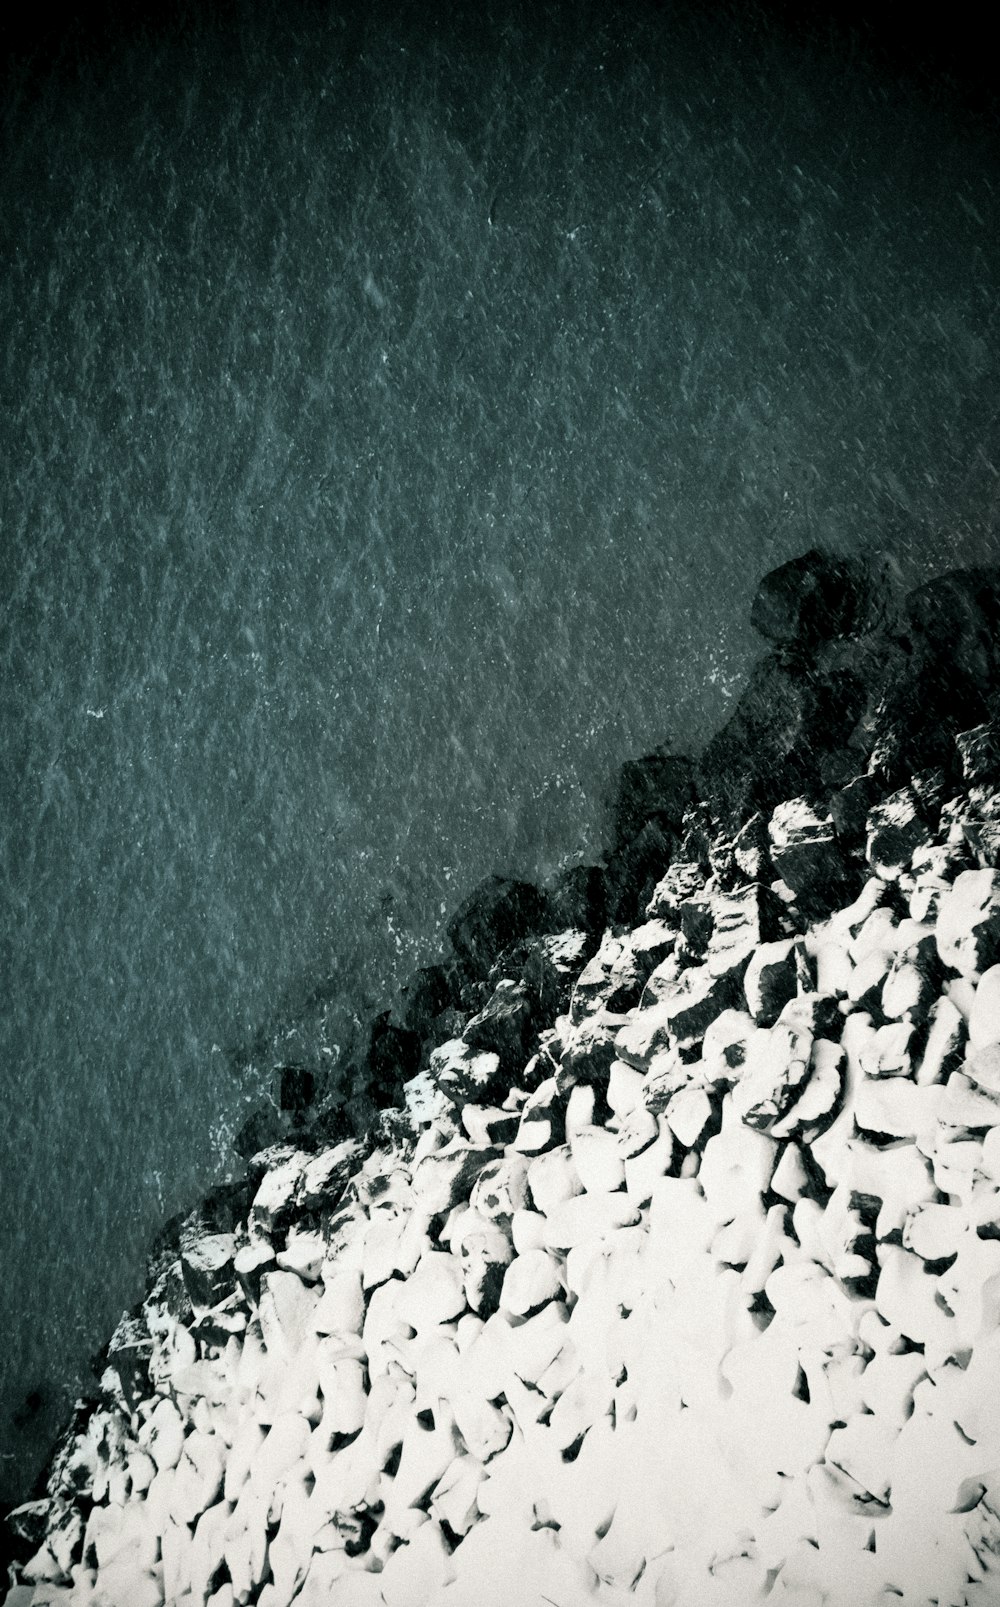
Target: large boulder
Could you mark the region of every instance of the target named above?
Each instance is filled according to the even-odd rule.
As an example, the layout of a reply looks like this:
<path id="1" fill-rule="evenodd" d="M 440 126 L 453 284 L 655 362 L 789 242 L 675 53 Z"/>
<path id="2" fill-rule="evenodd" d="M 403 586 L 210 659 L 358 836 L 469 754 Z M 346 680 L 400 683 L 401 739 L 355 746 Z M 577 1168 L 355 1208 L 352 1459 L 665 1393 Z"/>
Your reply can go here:
<path id="1" fill-rule="evenodd" d="M 812 795 L 824 792 L 820 761 L 825 752 L 845 746 L 865 707 L 868 693 L 862 678 L 846 667 L 820 673 L 782 654 L 770 654 L 757 664 L 731 717 L 704 749 L 698 773 L 700 791 L 714 802 L 721 816 L 738 825 L 758 810 L 769 812 L 781 801 L 802 794 Z"/>
<path id="2" fill-rule="evenodd" d="M 633 840 L 647 823 L 656 820 L 666 832 L 678 833 L 686 810 L 695 799 L 695 791 L 691 761 L 684 757 L 672 755 L 662 748 L 647 755 L 626 761 L 620 769 L 611 822 L 612 849 L 616 850 Z"/>
<path id="3" fill-rule="evenodd" d="M 751 623 L 760 634 L 778 646 L 808 648 L 820 641 L 849 636 L 872 628 L 881 614 L 884 597 L 884 581 L 863 559 L 839 558 L 813 549 L 768 573 L 760 583 L 751 608 Z"/>
<path id="4" fill-rule="evenodd" d="M 372 1026 L 366 1064 L 368 1093 L 378 1108 L 385 1108 L 401 1103 L 403 1085 L 417 1073 L 421 1059 L 421 1039 L 417 1033 L 393 1025 L 390 1020 L 390 1012 L 386 1011 L 377 1016 Z"/>
<path id="5" fill-rule="evenodd" d="M 480 882 L 449 921 L 447 931 L 453 950 L 471 977 L 483 979 L 500 953 L 506 948 L 532 933 L 552 930 L 555 917 L 551 902 L 546 894 L 532 884 L 495 874 Z"/>

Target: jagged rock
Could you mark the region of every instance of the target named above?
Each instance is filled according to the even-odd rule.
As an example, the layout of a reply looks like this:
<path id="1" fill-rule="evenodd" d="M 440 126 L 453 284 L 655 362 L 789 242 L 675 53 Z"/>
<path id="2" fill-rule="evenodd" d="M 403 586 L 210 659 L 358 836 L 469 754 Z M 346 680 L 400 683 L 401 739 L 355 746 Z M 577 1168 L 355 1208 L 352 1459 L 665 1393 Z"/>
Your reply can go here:
<path id="1" fill-rule="evenodd" d="M 500 1077 L 511 1080 L 523 1069 L 534 1032 L 532 1006 L 525 985 L 505 980 L 498 983 L 486 1007 L 466 1023 L 463 1037 L 474 1053 L 496 1055 Z"/>
<path id="2" fill-rule="evenodd" d="M 579 928 L 592 937 L 603 931 L 608 917 L 608 897 L 607 874 L 603 866 L 577 865 L 565 869 L 556 876 L 548 890 L 553 910 L 554 921 L 557 928 Z"/>
<path id="3" fill-rule="evenodd" d="M 452 1039 L 433 1051 L 430 1058 L 430 1076 L 434 1083 L 454 1105 L 459 1107 L 467 1101 L 481 1103 L 488 1099 L 501 1082 L 499 1056 L 494 1052 L 477 1053 L 462 1039 Z"/>
<path id="4" fill-rule="evenodd" d="M 682 1050 L 689 1049 L 701 1040 L 712 1021 L 724 1010 L 737 1007 L 742 1001 L 742 968 L 738 965 L 720 975 L 714 975 L 707 967 L 682 972 L 676 980 L 670 980 L 661 988 L 657 983 L 657 971 L 651 977 L 641 1002 L 640 1013 L 654 1007 L 674 1043 Z M 629 1054 L 621 1054 L 623 1059 L 630 1059 Z"/>
<path id="5" fill-rule="evenodd" d="M 955 741 L 960 757 L 964 779 L 970 786 L 1000 784 L 1000 721 L 993 719 L 970 729 L 956 734 Z"/>
<path id="6" fill-rule="evenodd" d="M 961 872 L 953 884 L 941 897 L 936 928 L 937 947 L 943 965 L 968 977 L 985 971 L 1000 961 L 1000 872 L 991 870 Z"/>
<path id="7" fill-rule="evenodd" d="M 838 839 L 849 847 L 860 846 L 865 840 L 870 812 L 881 795 L 882 790 L 876 777 L 865 774 L 856 777 L 830 793 L 828 804 L 829 811 Z"/>
<path id="8" fill-rule="evenodd" d="M 592 937 L 580 928 L 554 933 L 530 936 L 502 953 L 489 972 L 486 984 L 495 990 L 501 981 L 511 981 L 521 986 L 531 1006 L 532 1018 L 536 1026 L 542 1026 L 567 1010 L 576 978 L 593 950 Z"/>
<path id="9" fill-rule="evenodd" d="M 566 1105 L 566 1094 L 560 1090 L 557 1079 L 555 1075 L 544 1080 L 529 1097 L 522 1110 L 518 1131 L 512 1147 L 520 1152 L 531 1155 L 539 1154 L 563 1142 L 565 1130 L 564 1122 Z"/>
<path id="10" fill-rule="evenodd" d="M 758 1026 L 766 1027 L 774 1024 L 787 1003 L 795 997 L 798 990 L 800 939 L 787 938 L 779 941 L 769 941 L 759 945 L 749 962 L 743 981 L 744 992 L 751 1016 Z"/>
<path id="11" fill-rule="evenodd" d="M 705 748 L 698 770 L 698 785 L 702 795 L 713 800 L 724 815 L 740 824 L 756 811 L 770 811 L 783 800 L 820 790 L 819 758 L 824 751 L 843 746 L 860 717 L 868 694 L 862 679 L 846 669 L 823 674 L 806 670 L 772 654 L 755 666 L 746 689 L 729 721 Z"/>
<path id="12" fill-rule="evenodd" d="M 849 636 L 871 627 L 882 613 L 884 586 L 876 570 L 857 558 L 839 558 L 813 549 L 767 573 L 759 585 L 751 607 L 751 624 L 768 640 L 785 647 L 794 645 L 807 649 L 821 640 Z"/>
<path id="13" fill-rule="evenodd" d="M 501 1152 L 493 1147 L 476 1149 L 456 1138 L 442 1149 L 424 1157 L 414 1171 L 412 1185 L 415 1197 L 429 1216 L 445 1214 L 460 1200 L 468 1197 L 476 1180 L 485 1167 L 502 1158 Z"/>
<path id="14" fill-rule="evenodd" d="M 577 1025 L 567 1024 L 567 1033 L 564 1040 L 557 1073 L 557 1085 L 560 1091 L 568 1091 L 577 1083 L 606 1086 L 612 1062 L 616 1058 L 615 1039 L 625 1019 L 623 1015 L 602 1010 L 588 1016 Z"/>
<path id="15" fill-rule="evenodd" d="M 631 944 L 610 930 L 604 933 L 599 949 L 582 970 L 573 989 L 570 1007 L 570 1019 L 578 1026 L 588 1016 L 603 1011 L 618 1014 L 624 1013 L 637 1003 L 649 973 L 640 964 Z"/>
<path id="16" fill-rule="evenodd" d="M 814 1039 L 831 1028 L 835 1002 L 814 997 L 807 999 L 795 999 L 786 1005 L 773 1027 L 757 1029 L 748 1039 L 746 1060 L 732 1095 L 733 1106 L 742 1121 L 759 1131 L 770 1132 L 786 1115 L 802 1094 L 815 1068 L 813 1049 Z"/>
<path id="17" fill-rule="evenodd" d="M 708 969 L 714 975 L 722 975 L 736 969 L 744 970 L 754 954 L 762 944 L 769 944 L 780 935 L 783 924 L 783 905 L 770 889 L 759 884 L 751 883 L 726 895 L 716 894 L 711 899 L 712 926 L 706 954 Z"/>
<path id="18" fill-rule="evenodd" d="M 421 1059 L 421 1042 L 418 1034 L 393 1025 L 390 1020 L 390 1011 L 378 1015 L 372 1025 L 366 1061 L 367 1079 L 367 1091 L 377 1107 L 382 1109 L 401 1103 L 403 1085 L 418 1072 Z"/>
<path id="19" fill-rule="evenodd" d="M 689 899 L 682 907 L 680 914 L 680 927 L 673 953 L 681 966 L 695 966 L 703 963 L 714 929 L 714 902 L 707 897 Z"/>
<path id="20" fill-rule="evenodd" d="M 471 977 L 484 978 L 500 952 L 533 933 L 553 930 L 554 912 L 550 901 L 544 893 L 532 884 L 500 876 L 490 876 L 478 884 L 448 923 L 447 934 L 454 951 Z"/>
<path id="21" fill-rule="evenodd" d="M 404 990 L 403 1024 L 405 1028 L 423 1040 L 429 1036 L 434 1021 L 444 1011 L 455 1007 L 461 1002 L 457 967 L 453 964 L 438 963 L 422 967 L 416 971 Z"/>
<path id="22" fill-rule="evenodd" d="M 927 823 L 921 803 L 911 785 L 899 790 L 869 812 L 866 825 L 867 837 L 866 856 L 873 870 L 884 879 L 896 876 L 909 865 L 914 855 L 931 847 L 931 829 Z"/>
<path id="23" fill-rule="evenodd" d="M 288 1124 L 283 1114 L 270 1104 L 265 1104 L 254 1110 L 241 1126 L 233 1141 L 233 1148 L 237 1155 L 246 1160 L 265 1149 L 282 1141 L 288 1133 Z"/>
<path id="24" fill-rule="evenodd" d="M 193 1306 L 207 1308 L 217 1305 L 231 1294 L 235 1286 L 234 1258 L 236 1251 L 236 1243 L 233 1234 L 205 1234 L 197 1229 L 181 1238 L 180 1266 L 186 1289 Z"/>
<path id="25" fill-rule="evenodd" d="M 933 933 L 927 930 L 912 943 L 900 945 L 883 984 L 881 994 L 881 1009 L 890 1020 L 906 1020 L 915 1024 L 924 1024 L 939 995 L 942 981 L 942 972 Z"/>
<path id="26" fill-rule="evenodd" d="M 149 1366 L 153 1348 L 152 1337 L 143 1318 L 133 1313 L 125 1312 L 122 1317 L 107 1348 L 107 1361 L 117 1375 L 126 1401 L 132 1406 L 145 1397 L 149 1386 Z"/>
<path id="27" fill-rule="evenodd" d="M 765 816 L 759 812 L 755 812 L 736 835 L 731 844 L 733 862 L 744 878 L 751 883 L 768 884 L 775 879 L 776 873 L 770 857 L 770 840 Z"/>
<path id="28" fill-rule="evenodd" d="M 967 1039 L 967 1030 L 964 1018 L 949 998 L 942 995 L 931 1009 L 928 1020 L 928 1030 L 921 1058 L 915 1074 L 917 1083 L 922 1086 L 945 1081 L 961 1065 Z"/>
<path id="29" fill-rule="evenodd" d="M 779 805 L 772 815 L 769 828 L 772 859 L 780 877 L 795 895 L 800 906 L 812 914 L 827 913 L 847 897 L 853 878 L 851 867 L 846 862 L 838 842 L 832 818 L 818 815 L 804 797 L 799 797 Z"/>
<path id="30" fill-rule="evenodd" d="M 649 918 L 663 922 L 666 926 L 680 929 L 683 911 L 688 900 L 705 886 L 706 872 L 697 860 L 679 860 L 671 865 L 655 888 L 646 908 L 646 913 Z"/>
<path id="31" fill-rule="evenodd" d="M 649 822 L 656 822 L 669 837 L 678 834 L 686 809 L 696 798 L 691 761 L 660 749 L 638 759 L 626 761 L 621 767 L 611 818 L 611 845 L 614 853 L 632 842 Z"/>
<path id="32" fill-rule="evenodd" d="M 636 836 L 609 855 L 607 868 L 609 895 L 609 915 L 613 923 L 634 924 L 646 909 L 655 889 L 676 854 L 677 838 L 655 819 L 643 826 Z"/>

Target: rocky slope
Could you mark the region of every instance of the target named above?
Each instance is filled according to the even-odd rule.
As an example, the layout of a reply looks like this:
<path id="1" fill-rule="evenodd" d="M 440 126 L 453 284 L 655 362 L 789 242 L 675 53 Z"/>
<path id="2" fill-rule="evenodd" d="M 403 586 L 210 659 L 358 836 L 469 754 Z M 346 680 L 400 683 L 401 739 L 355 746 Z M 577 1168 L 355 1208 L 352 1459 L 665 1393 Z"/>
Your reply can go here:
<path id="1" fill-rule="evenodd" d="M 82 1406 L 56 1452 L 39 1499 L 10 1514 L 10 1603 L 145 1607 L 167 1602 L 356 1607 L 564 1607 L 926 1604 L 986 1607 L 1000 1598 L 1000 729 L 990 718 L 1000 680 L 1000 575 L 951 575 L 896 603 L 872 570 L 810 554 L 764 580 L 753 617 L 774 648 L 699 766 L 660 752 L 623 767 L 603 866 L 576 869 L 545 890 L 493 879 L 451 921 L 452 959 L 414 978 L 404 1024 L 374 1024 L 356 1130 L 320 1103 L 308 1069 L 285 1069 L 285 1135 L 250 1158 L 243 1183 L 216 1192 L 154 1246 L 148 1292 L 109 1343 L 98 1400 Z"/>

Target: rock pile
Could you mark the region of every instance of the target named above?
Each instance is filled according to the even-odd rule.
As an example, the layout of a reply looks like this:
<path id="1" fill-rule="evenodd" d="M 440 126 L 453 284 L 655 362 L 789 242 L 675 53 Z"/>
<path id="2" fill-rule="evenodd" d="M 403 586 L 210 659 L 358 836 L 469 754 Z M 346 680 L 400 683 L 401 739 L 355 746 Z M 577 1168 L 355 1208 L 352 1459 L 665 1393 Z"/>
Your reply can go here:
<path id="1" fill-rule="evenodd" d="M 859 698 L 871 759 L 823 765 L 813 748 L 809 788 L 748 816 L 696 801 L 689 768 L 658 755 L 624 775 L 608 866 L 534 896 L 496 879 L 453 922 L 458 971 L 422 974 L 393 1065 L 406 1067 L 401 1100 L 365 1135 L 327 1138 L 305 1126 L 250 1159 L 246 1185 L 190 1217 L 160 1246 L 147 1296 L 111 1339 L 99 1403 L 81 1411 L 53 1458 L 44 1495 L 13 1513 L 12 1607 L 156 1607 L 163 1602 L 215 1607 L 535 1607 L 740 1607 L 760 1600 L 792 1607 L 996 1607 L 1000 1582 L 1000 728 L 989 722 L 955 733 L 939 767 L 900 778 Z M 815 644 L 873 617 L 859 581 L 839 610 L 820 606 L 821 564 L 772 586 L 760 612 L 775 640 Z M 664 842 L 670 859 L 646 888 Z"/>

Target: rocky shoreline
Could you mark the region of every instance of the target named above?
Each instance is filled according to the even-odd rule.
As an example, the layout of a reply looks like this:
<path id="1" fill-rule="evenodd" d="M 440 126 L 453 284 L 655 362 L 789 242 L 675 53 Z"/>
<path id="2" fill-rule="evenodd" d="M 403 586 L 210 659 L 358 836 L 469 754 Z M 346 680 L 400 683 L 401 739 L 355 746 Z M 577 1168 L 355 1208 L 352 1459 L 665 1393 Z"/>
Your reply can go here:
<path id="1" fill-rule="evenodd" d="M 247 1174 L 165 1229 L 150 1253 L 148 1292 L 108 1343 L 96 1399 L 79 1405 L 34 1499 L 7 1516 L 10 1603 L 138 1607 L 167 1603 L 424 1607 L 604 1603 L 608 1607 L 742 1607 L 746 1603 L 986 1607 L 1000 1599 L 1000 728 L 1000 570 L 954 572 L 899 598 L 876 567 L 812 552 L 764 578 L 751 617 L 771 646 L 732 716 L 696 764 L 662 750 L 623 766 L 602 865 L 573 868 L 545 889 L 495 877 L 479 887 L 448 925 L 452 957 L 414 977 L 401 1021 L 378 1018 L 348 1101 L 325 1099 L 309 1067 L 283 1068 L 278 1112 L 262 1112 L 241 1135 Z"/>

